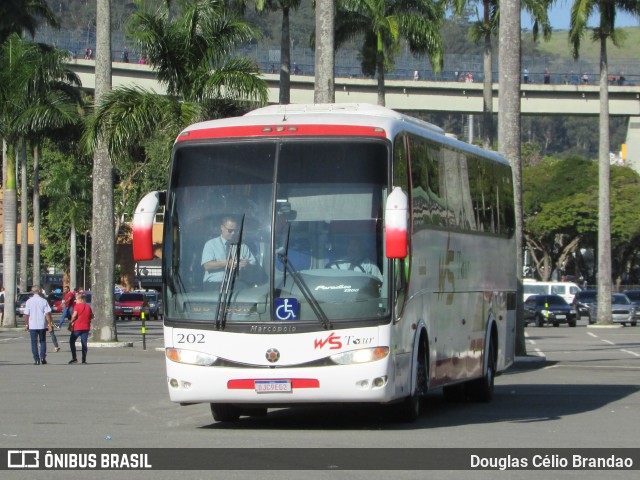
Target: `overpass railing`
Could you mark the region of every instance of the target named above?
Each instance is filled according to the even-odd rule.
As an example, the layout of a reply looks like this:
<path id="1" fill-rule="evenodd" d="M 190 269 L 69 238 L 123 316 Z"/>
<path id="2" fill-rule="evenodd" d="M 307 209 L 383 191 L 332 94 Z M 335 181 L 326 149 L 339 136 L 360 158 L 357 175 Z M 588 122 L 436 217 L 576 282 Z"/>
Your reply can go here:
<path id="1" fill-rule="evenodd" d="M 386 78 L 394 80 L 412 79 L 442 81 L 466 81 L 469 77 L 475 82 L 483 82 L 483 59 L 481 55 L 459 54 L 444 54 L 444 69 L 440 72 L 434 72 L 426 57 L 416 57 L 405 49 L 395 57 L 393 71 L 384 74 Z M 583 83 L 582 76 L 587 74 L 589 84 L 597 84 L 599 80 L 599 60 L 591 58 L 575 60 L 569 57 L 541 56 L 523 56 L 521 66 L 529 71 L 528 83 L 544 84 L 546 68 L 550 70 L 549 83 L 554 84 Z M 95 32 L 79 31 L 59 31 L 49 28 L 44 28 L 36 34 L 36 41 L 49 44 L 68 51 L 73 58 L 84 58 L 90 48 L 90 57 L 95 59 Z M 263 73 L 275 73 L 279 72 L 280 52 L 279 47 L 253 44 L 239 47 L 236 53 L 240 56 L 251 58 Z M 613 76 L 612 82 L 617 84 L 619 76 L 623 76 L 623 85 L 640 85 L 640 58 L 609 59 L 609 71 Z M 360 54 L 358 49 L 341 49 L 336 53 L 335 64 L 336 77 L 363 78 L 360 63 Z M 112 58 L 113 62 L 147 63 L 145 53 L 128 48 L 124 34 L 116 32 L 112 36 Z M 291 73 L 299 75 L 315 75 L 315 58 L 313 48 L 291 48 Z M 492 71 L 495 83 L 498 78 L 497 55 L 494 55 Z"/>

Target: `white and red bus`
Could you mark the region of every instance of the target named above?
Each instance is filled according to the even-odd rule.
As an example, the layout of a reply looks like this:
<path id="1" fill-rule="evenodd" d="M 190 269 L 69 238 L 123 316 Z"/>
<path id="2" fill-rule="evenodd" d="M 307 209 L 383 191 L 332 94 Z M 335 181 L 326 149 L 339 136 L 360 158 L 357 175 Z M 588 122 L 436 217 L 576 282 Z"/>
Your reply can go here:
<path id="1" fill-rule="evenodd" d="M 168 388 L 171 400 L 182 404 L 209 403 L 217 421 L 236 421 L 242 414 L 263 413 L 270 407 L 317 403 L 361 402 L 386 404 L 407 421 L 419 416 L 420 398 L 430 390 L 443 387 L 445 396 L 490 401 L 496 375 L 508 367 L 514 358 L 516 270 L 512 172 L 503 157 L 459 141 L 430 124 L 379 106 L 356 104 L 269 106 L 238 117 L 200 123 L 182 130 L 174 145 L 167 192 L 148 193 L 138 206 L 134 218 L 134 255 L 137 261 L 152 258 L 151 226 L 158 207 L 165 205 L 163 245 L 164 332 Z M 225 233 L 233 237 L 216 276 L 210 269 L 211 247 Z"/>

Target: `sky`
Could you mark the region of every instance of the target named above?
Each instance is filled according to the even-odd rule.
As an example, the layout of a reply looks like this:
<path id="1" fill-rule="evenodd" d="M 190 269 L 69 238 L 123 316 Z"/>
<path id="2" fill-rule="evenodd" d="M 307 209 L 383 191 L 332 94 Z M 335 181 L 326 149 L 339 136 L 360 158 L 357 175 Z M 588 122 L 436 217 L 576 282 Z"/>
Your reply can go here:
<path id="1" fill-rule="evenodd" d="M 550 11 L 550 18 L 552 26 L 554 30 L 568 30 L 569 28 L 571 6 L 573 2 L 569 0 L 558 0 Z M 618 13 L 616 20 L 616 26 L 619 27 L 640 26 L 639 20 L 627 14 Z M 523 13 L 522 20 L 522 28 L 531 29 L 532 23 L 529 16 L 525 13 Z M 592 22 L 597 22 L 599 18 L 597 12 L 593 17 Z"/>

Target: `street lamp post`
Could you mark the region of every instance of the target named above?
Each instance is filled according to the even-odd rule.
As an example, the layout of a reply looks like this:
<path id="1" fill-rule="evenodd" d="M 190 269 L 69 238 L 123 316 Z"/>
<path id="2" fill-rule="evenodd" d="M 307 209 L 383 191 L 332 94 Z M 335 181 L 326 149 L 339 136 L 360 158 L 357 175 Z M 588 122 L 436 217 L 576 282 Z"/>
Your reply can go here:
<path id="1" fill-rule="evenodd" d="M 83 276 L 83 291 L 86 291 L 86 269 L 87 249 L 87 236 L 89 232 L 89 230 L 85 230 L 84 235 L 84 255 Z"/>

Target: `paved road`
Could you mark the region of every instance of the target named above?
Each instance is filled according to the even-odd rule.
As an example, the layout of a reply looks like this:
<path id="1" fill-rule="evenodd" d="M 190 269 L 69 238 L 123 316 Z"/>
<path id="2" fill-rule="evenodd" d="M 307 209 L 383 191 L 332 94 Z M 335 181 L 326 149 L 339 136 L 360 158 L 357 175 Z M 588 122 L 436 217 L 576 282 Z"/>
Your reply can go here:
<path id="1" fill-rule="evenodd" d="M 640 439 L 638 415 L 640 411 L 640 328 L 596 329 L 580 324 L 577 328 L 527 327 L 528 351 L 545 356 L 546 362 L 520 363 L 496 380 L 495 400 L 489 404 L 447 404 L 439 392 L 432 392 L 424 402 L 425 412 L 414 425 L 399 424 L 388 419 L 381 408 L 342 406 L 271 410 L 267 417 L 244 418 L 234 426 L 214 423 L 207 405 L 181 407 L 168 401 L 163 359 L 160 322 L 148 322 L 147 350 L 142 350 L 139 321 L 118 323 L 119 340 L 134 341 L 134 348 L 91 348 L 87 365 L 66 365 L 70 357 L 66 329 L 57 333 L 63 350 L 49 354 L 47 366 L 33 366 L 27 332 L 16 330 L 0 330 L 0 448 L 79 448 L 232 447 L 236 448 L 363 447 L 378 448 L 491 447 L 552 448 L 575 447 L 637 447 Z M 3 478 L 98 478 L 131 477 L 132 473 L 116 472 L 35 472 L 26 477 L 22 472 L 3 472 Z M 293 472 L 226 472 L 222 475 L 209 472 L 187 472 L 185 478 L 251 478 L 258 474 L 264 478 L 301 478 Z M 474 478 L 492 478 L 497 472 L 407 472 L 394 473 L 391 478 L 461 478 L 473 473 Z M 602 472 L 517 472 L 509 472 L 508 478 L 602 478 Z M 331 478 L 382 478 L 389 475 L 331 471 Z M 135 472 L 134 478 L 174 478 L 174 472 Z M 631 472 L 606 472 L 606 478 L 632 478 Z M 304 478 L 327 478 L 327 472 L 308 472 Z"/>

